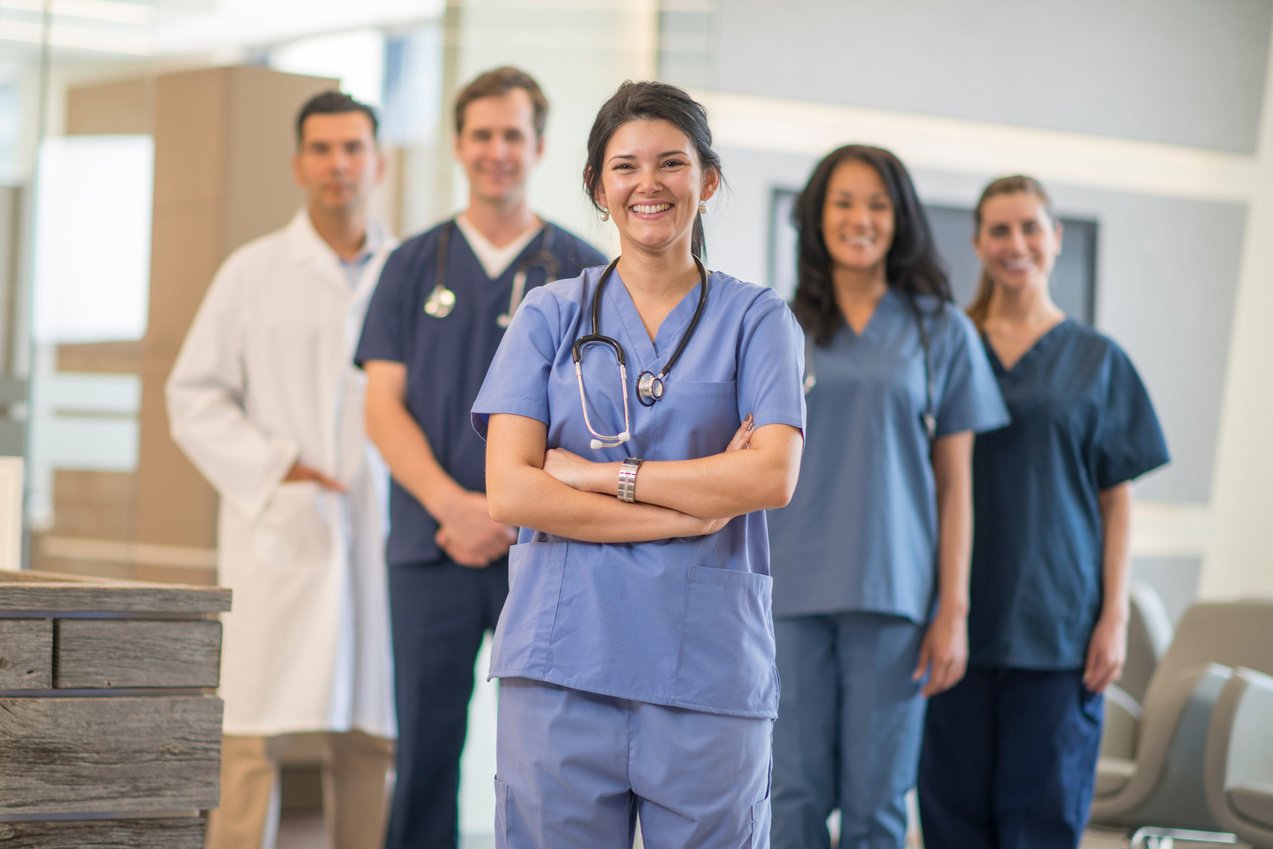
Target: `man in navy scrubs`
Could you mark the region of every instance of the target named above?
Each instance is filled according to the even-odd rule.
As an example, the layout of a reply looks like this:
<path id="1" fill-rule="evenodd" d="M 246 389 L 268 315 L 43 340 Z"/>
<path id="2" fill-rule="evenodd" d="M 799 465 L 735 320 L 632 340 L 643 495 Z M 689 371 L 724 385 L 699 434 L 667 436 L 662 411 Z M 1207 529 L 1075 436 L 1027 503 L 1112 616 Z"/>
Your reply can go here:
<path id="1" fill-rule="evenodd" d="M 468 178 L 469 202 L 464 212 L 405 243 L 389 257 L 369 309 L 355 359 L 367 374 L 366 413 L 368 432 L 391 469 L 390 530 L 387 552 L 399 735 L 394 792 L 386 845 L 390 849 L 454 849 L 458 843 L 459 766 L 477 655 L 485 632 L 494 629 L 508 589 L 507 554 L 515 532 L 489 518 L 484 489 L 484 444 L 471 427 L 469 413 L 509 320 L 526 290 L 606 262 L 601 254 L 579 238 L 534 214 L 527 200 L 527 178 L 542 155 L 548 104 L 536 81 L 520 70 L 504 67 L 483 73 L 461 90 L 456 101 L 454 154 Z"/>

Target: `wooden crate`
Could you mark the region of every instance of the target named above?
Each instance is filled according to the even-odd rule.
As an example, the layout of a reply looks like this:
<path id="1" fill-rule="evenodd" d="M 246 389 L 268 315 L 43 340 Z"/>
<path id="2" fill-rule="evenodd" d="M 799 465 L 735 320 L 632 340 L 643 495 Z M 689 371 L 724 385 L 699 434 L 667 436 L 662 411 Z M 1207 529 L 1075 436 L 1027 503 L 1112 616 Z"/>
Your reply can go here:
<path id="1" fill-rule="evenodd" d="M 218 588 L 143 583 L 46 573 L 0 571 L 0 845 L 7 847 L 63 847 L 196 849 L 203 846 L 203 812 L 218 804 L 222 702 L 210 693 L 218 685 L 221 627 L 214 614 L 230 609 L 230 591 Z"/>

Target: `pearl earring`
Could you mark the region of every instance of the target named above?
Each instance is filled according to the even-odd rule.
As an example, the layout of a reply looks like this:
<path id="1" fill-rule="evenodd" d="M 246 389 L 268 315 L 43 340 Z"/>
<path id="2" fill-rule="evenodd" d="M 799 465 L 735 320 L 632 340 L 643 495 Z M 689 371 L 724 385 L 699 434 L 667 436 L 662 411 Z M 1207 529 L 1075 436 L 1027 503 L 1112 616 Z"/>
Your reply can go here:
<path id="1" fill-rule="evenodd" d="M 698 207 L 698 211 L 700 215 L 706 215 L 709 210 L 706 200 L 700 200 Z"/>
<path id="2" fill-rule="evenodd" d="M 603 222 L 608 222 L 610 219 L 610 214 L 608 209 L 602 208 L 600 215 L 600 220 Z"/>

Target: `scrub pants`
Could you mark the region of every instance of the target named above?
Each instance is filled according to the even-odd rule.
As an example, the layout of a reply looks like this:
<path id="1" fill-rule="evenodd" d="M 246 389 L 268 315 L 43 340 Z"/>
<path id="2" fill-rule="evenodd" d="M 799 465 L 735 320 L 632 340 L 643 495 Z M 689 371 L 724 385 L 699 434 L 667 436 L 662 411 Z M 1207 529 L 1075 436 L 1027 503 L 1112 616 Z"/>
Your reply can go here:
<path id="1" fill-rule="evenodd" d="M 469 704 L 474 684 L 474 666 L 485 632 L 494 629 L 508 591 L 507 559 L 503 559 L 483 568 L 468 568 L 447 560 L 388 568 L 388 584 L 395 671 L 395 699 L 398 721 L 395 783 L 385 846 L 389 849 L 456 849 L 458 842 L 458 800 L 461 756 L 466 732 Z"/>
<path id="2" fill-rule="evenodd" d="M 597 695 L 521 678 L 501 679 L 498 715 L 496 799 L 496 844 L 499 849 L 631 849 L 638 814 L 645 846 L 661 849 L 766 849 L 768 845 L 772 720 L 726 716 Z"/>
<path id="3" fill-rule="evenodd" d="M 904 845 L 908 821 L 905 797 L 915 782 L 924 708 L 919 684 L 911 680 L 925 628 L 903 617 L 856 612 L 836 614 L 775 618 L 777 662 L 782 681 L 779 715 L 774 732 L 773 849 L 820 849 L 831 844 L 825 821 L 837 806 L 841 813 L 840 849 L 899 849 Z"/>
<path id="4" fill-rule="evenodd" d="M 1088 692 L 1082 685 L 1082 670 L 1048 671 L 987 667 L 970 668 L 965 678 L 952 689 L 932 698 L 928 709 L 920 769 L 919 796 L 921 820 L 927 849 L 961 849 L 972 846 L 988 849 L 1072 849 L 1079 845 L 1091 802 L 1103 720 L 1103 696 Z"/>

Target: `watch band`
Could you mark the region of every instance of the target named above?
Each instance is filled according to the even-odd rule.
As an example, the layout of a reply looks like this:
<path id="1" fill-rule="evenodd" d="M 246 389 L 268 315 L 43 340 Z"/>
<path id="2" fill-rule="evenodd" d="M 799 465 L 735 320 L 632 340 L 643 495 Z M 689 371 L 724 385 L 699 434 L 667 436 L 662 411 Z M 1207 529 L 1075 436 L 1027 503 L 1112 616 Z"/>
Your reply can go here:
<path id="1" fill-rule="evenodd" d="M 622 463 L 619 469 L 616 495 L 619 500 L 633 504 L 636 500 L 636 488 L 637 472 L 643 460 L 639 458 L 627 458 Z"/>

